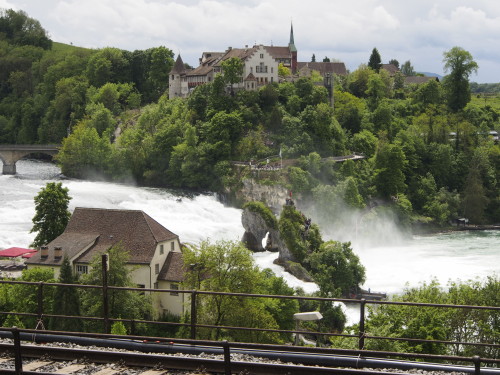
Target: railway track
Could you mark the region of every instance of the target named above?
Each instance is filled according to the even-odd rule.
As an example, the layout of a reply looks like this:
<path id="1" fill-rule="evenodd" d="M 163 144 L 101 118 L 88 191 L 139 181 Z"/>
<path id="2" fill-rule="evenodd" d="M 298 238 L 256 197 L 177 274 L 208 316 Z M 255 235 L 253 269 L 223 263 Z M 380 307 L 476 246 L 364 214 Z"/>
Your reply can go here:
<path id="1" fill-rule="evenodd" d="M 191 340 L 181 340 L 173 341 L 154 339 L 160 341 L 142 341 L 146 338 L 81 337 L 43 333 L 25 330 L 14 334 L 14 340 L 7 338 L 0 341 L 0 374 L 19 374 L 130 375 L 143 375 L 240 374 L 244 375 L 279 374 L 295 375 L 324 374 L 353 374 L 353 375 L 390 373 L 395 374 L 421 373 L 442 375 L 449 373 L 500 375 L 498 367 L 481 367 L 478 360 L 475 367 L 395 360 L 378 357 L 364 357 L 370 353 L 359 353 L 355 356 L 351 353 L 340 354 L 328 349 L 264 345 L 241 344 L 222 342 Z M 494 359 L 491 365 L 495 366 L 500 362 Z M 459 360 L 467 358 L 453 357 Z"/>
<path id="2" fill-rule="evenodd" d="M 44 345 L 30 345 L 22 346 L 22 374 L 29 375 L 57 374 L 90 375 L 133 375 L 137 374 L 144 375 L 182 375 L 214 374 L 254 374 L 258 375 L 271 374 L 307 375 L 320 374 L 380 374 L 380 372 L 372 371 L 332 368 L 317 366 L 304 366 L 293 364 L 278 363 L 278 361 L 259 362 L 250 356 L 234 355 L 229 364 L 224 360 L 223 356 L 211 355 L 190 356 L 152 353 L 142 353 L 123 351 L 116 351 L 109 348 L 90 349 L 78 347 L 56 347 Z M 17 374 L 13 345 L 1 343 L 0 350 L 4 355 L 0 360 L 0 374 Z"/>

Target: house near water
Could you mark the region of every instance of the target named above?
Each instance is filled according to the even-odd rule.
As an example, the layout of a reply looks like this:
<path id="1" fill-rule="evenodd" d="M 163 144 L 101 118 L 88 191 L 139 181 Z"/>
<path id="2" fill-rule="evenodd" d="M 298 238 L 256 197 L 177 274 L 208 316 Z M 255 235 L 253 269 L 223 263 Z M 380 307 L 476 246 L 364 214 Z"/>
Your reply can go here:
<path id="1" fill-rule="evenodd" d="M 140 288 L 178 290 L 184 275 L 182 256 L 179 237 L 164 227 L 141 210 L 124 210 L 76 207 L 64 232 L 41 249 L 26 261 L 27 268 L 42 267 L 53 269 L 55 277 L 59 277 L 59 273 L 63 258 L 67 257 L 75 274 L 83 274 L 88 273 L 92 259 L 97 255 L 103 254 L 113 247 L 119 245 L 128 252 L 129 258 L 127 264 L 130 268 L 132 281 Z M 153 310 L 159 315 L 166 313 L 178 315 L 183 314 L 184 294 L 173 292 L 153 293 Z"/>

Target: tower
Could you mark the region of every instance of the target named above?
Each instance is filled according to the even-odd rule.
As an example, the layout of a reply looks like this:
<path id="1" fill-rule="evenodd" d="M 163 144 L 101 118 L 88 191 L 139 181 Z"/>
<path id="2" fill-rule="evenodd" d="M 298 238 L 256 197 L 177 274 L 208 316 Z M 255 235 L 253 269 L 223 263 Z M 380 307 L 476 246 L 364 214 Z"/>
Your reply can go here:
<path id="1" fill-rule="evenodd" d="M 173 67 L 169 75 L 169 98 L 179 97 L 182 96 L 182 77 L 185 76 L 186 72 L 182 58 L 179 54 Z"/>
<path id="2" fill-rule="evenodd" d="M 297 51 L 296 47 L 294 43 L 293 24 L 292 22 L 291 24 L 290 37 L 289 45 L 288 45 L 291 56 L 291 68 L 292 74 L 295 74 L 297 70 Z"/>

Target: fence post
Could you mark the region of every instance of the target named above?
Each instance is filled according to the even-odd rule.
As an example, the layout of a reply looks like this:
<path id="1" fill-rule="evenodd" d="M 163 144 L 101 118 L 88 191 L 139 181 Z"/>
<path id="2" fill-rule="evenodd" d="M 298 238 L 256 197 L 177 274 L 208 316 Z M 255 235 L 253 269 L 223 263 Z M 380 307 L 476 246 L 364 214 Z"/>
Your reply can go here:
<path id="1" fill-rule="evenodd" d="M 109 310 L 108 301 L 108 282 L 107 278 L 108 266 L 108 258 L 107 254 L 102 254 L 102 289 L 103 307 L 104 329 L 104 333 L 110 333 Z"/>
<path id="2" fill-rule="evenodd" d="M 196 332 L 197 314 L 196 303 L 197 293 L 194 289 L 191 293 L 191 339 L 195 340 L 196 338 Z"/>
<path id="3" fill-rule="evenodd" d="M 475 375 L 479 375 L 481 371 L 480 368 L 481 364 L 481 360 L 479 356 L 475 355 L 477 356 L 473 356 L 472 360 L 474 364 L 475 368 Z"/>
<path id="4" fill-rule="evenodd" d="M 225 375 L 231 375 L 231 366 L 230 349 L 229 344 L 227 340 L 225 340 L 222 342 L 224 353 L 224 361 Z"/>
<path id="5" fill-rule="evenodd" d="M 365 299 L 361 299 L 360 304 L 360 315 L 359 334 L 358 349 L 362 350 L 364 349 L 365 341 L 365 307 L 366 301 Z"/>
<path id="6" fill-rule="evenodd" d="M 39 282 L 38 287 L 37 309 L 37 313 L 38 317 L 37 318 L 39 322 L 42 320 L 43 314 L 43 290 L 44 282 Z"/>
<path id="7" fill-rule="evenodd" d="M 21 346 L 20 335 L 19 331 L 17 327 L 13 327 L 12 333 L 13 335 L 14 344 L 15 364 L 15 371 L 16 375 L 20 375 L 23 373 L 22 364 Z"/>

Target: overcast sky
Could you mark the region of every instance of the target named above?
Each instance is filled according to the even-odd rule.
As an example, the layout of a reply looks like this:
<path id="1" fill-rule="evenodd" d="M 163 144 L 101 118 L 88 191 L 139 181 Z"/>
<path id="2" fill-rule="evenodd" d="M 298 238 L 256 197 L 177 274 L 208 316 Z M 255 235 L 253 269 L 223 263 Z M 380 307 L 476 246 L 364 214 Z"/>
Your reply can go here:
<path id="1" fill-rule="evenodd" d="M 226 1 L 222 0 L 0 0 L 0 7 L 26 11 L 29 16 L 39 20 L 54 41 L 94 48 L 110 46 L 128 50 L 145 49 L 162 45 L 181 55 L 184 61 L 194 66 L 198 65 L 198 59 L 203 51 L 223 51 L 229 46 L 237 48 L 257 44 L 272 45 L 288 45 L 291 20 L 292 21 L 299 61 L 310 61 L 313 52 L 319 62 L 326 56 L 345 62 L 348 69 L 353 71 L 362 63 L 367 63 L 373 47 L 378 48 L 384 64 L 394 57 L 401 63 L 410 60 L 416 71 L 443 74 L 443 53 L 456 45 L 470 52 L 479 66 L 478 74 L 471 75 L 471 82 L 500 82 L 500 1 L 496 0 L 251 0 Z"/>

